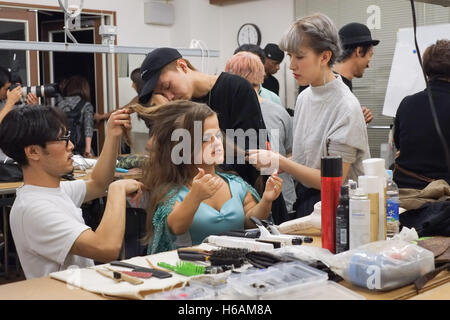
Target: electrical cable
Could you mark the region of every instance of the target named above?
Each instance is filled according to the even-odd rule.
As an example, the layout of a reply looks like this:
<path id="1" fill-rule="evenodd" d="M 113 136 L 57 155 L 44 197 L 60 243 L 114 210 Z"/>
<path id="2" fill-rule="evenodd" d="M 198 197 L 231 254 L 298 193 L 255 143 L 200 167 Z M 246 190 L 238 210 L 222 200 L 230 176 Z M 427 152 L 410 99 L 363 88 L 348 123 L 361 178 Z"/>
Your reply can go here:
<path id="1" fill-rule="evenodd" d="M 205 73 L 208 73 L 209 69 L 209 64 L 210 52 L 204 41 L 200 40 L 192 39 L 190 43 L 190 48 L 196 48 L 201 50 L 201 71 Z M 206 71 L 205 68 L 205 61 L 204 63 L 205 57 L 205 51 L 206 53 Z"/>
<path id="2" fill-rule="evenodd" d="M 206 63 L 206 70 L 204 72 L 208 74 L 209 70 L 209 61 L 210 55 L 209 50 L 206 44 L 203 40 L 198 40 L 198 43 L 199 45 L 202 49 L 202 57 L 203 55 L 203 50 L 206 51 L 207 56 Z M 203 68 L 203 63 L 202 66 Z"/>
<path id="3" fill-rule="evenodd" d="M 431 111 L 434 123 L 441 143 L 443 148 L 447 169 L 450 173 L 450 153 L 449 149 L 442 132 L 439 122 L 432 95 L 427 76 L 424 70 L 421 56 L 417 40 L 417 26 L 416 15 L 415 11 L 414 0 L 410 0 L 411 5 L 413 22 L 414 38 L 416 50 L 418 58 L 423 74 L 425 80 L 427 93 Z"/>

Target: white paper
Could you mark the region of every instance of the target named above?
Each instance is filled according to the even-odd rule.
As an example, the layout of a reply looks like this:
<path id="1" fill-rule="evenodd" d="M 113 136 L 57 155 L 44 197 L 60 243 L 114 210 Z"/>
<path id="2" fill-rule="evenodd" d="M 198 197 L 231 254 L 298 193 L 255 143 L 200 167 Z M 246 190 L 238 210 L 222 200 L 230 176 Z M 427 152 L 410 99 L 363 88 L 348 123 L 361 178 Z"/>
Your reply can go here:
<path id="1" fill-rule="evenodd" d="M 382 114 L 386 116 L 395 117 L 397 109 L 402 100 L 407 96 L 416 93 L 425 89 L 425 82 L 422 70 L 420 66 L 416 51 L 414 40 L 414 33 L 413 28 L 401 28 L 397 34 L 397 41 L 391 68 L 390 76 L 388 82 Z M 450 39 L 450 24 L 439 24 L 426 26 L 417 27 L 417 40 L 422 57 L 426 48 L 441 39 Z"/>

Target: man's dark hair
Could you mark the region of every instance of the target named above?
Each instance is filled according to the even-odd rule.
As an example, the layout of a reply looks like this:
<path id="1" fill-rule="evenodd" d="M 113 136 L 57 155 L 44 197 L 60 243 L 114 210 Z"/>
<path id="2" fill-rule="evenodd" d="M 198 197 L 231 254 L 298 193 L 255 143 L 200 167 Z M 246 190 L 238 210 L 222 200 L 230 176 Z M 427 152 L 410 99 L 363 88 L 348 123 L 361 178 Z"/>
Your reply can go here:
<path id="1" fill-rule="evenodd" d="M 9 71 L 2 67 L 0 67 L 0 88 L 4 86 L 6 83 L 11 82 L 11 76 Z"/>
<path id="2" fill-rule="evenodd" d="M 79 96 L 85 101 L 90 102 L 91 98 L 90 93 L 90 87 L 89 83 L 85 77 L 78 75 L 74 75 L 64 80 L 60 83 L 60 88 L 62 95 L 66 97 L 71 96 Z"/>
<path id="3" fill-rule="evenodd" d="M 434 44 L 430 45 L 425 51 L 423 55 L 423 64 L 424 70 L 427 76 L 431 79 L 444 78 L 450 81 L 450 40 L 439 40 Z"/>
<path id="4" fill-rule="evenodd" d="M 141 77 L 141 75 L 140 68 L 135 68 L 130 74 L 130 78 L 132 81 L 136 86 L 136 90 L 139 95 L 144 85 L 144 82 Z"/>
<path id="5" fill-rule="evenodd" d="M 239 46 L 234 52 L 234 54 L 244 51 L 253 53 L 259 56 L 263 64 L 265 63 L 266 56 L 264 50 L 257 45 L 251 44 L 246 44 Z"/>
<path id="6" fill-rule="evenodd" d="M 47 142 L 56 140 L 61 135 L 65 133 L 67 127 L 67 123 L 65 115 L 63 111 L 55 107 L 40 105 L 24 105 L 26 106 L 13 108 L 5 117 L 0 124 L 0 147 L 6 155 L 13 159 L 22 166 L 28 165 L 28 161 L 25 154 L 24 148 L 31 145 L 38 145 L 45 148 Z"/>
<path id="7" fill-rule="evenodd" d="M 343 47 L 342 52 L 342 54 L 337 58 L 337 62 L 343 62 L 351 57 L 351 56 L 359 46 L 361 48 L 361 52 L 363 57 L 365 56 L 373 45 L 372 44 L 368 44 L 366 45 L 358 45 L 346 47 Z"/>

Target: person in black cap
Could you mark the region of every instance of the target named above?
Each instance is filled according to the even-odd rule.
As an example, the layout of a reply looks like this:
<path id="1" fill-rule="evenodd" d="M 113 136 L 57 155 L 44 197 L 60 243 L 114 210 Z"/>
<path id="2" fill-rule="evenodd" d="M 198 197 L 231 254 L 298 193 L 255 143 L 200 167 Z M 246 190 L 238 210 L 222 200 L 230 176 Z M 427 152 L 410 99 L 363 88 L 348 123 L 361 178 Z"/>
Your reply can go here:
<path id="1" fill-rule="evenodd" d="M 157 48 L 148 54 L 141 66 L 141 76 L 144 82 L 139 98 L 140 104 L 146 104 L 151 98 L 153 94 L 161 94 L 170 101 L 177 100 L 189 100 L 205 103 L 218 113 L 220 126 L 222 130 L 230 129 L 257 130 L 265 128 L 257 96 L 249 82 L 241 77 L 223 72 L 219 75 L 209 75 L 198 71 L 187 62 L 175 48 Z M 234 169 L 248 182 L 253 186 L 259 174 L 250 166 L 244 165 L 237 165 Z"/>
<path id="2" fill-rule="evenodd" d="M 365 69 L 368 68 L 373 54 L 373 47 L 379 44 L 380 40 L 373 40 L 369 28 L 363 24 L 354 22 L 344 25 L 339 31 L 339 35 L 343 52 L 337 59 L 337 63 L 334 67 L 334 71 L 340 74 L 344 83 L 352 90 L 352 79 L 355 77 L 359 78 L 363 77 Z M 366 123 L 369 123 L 373 118 L 371 111 L 366 107 L 362 107 Z"/>
<path id="3" fill-rule="evenodd" d="M 263 119 L 258 99 L 252 85 L 244 78 L 224 72 L 219 75 L 208 75 L 197 70 L 189 64 L 175 48 L 157 48 L 148 54 L 141 66 L 141 76 L 144 82 L 139 98 L 140 104 L 146 104 L 154 94 L 160 94 L 166 97 L 169 101 L 176 100 L 188 100 L 205 103 L 217 113 L 220 127 L 224 132 L 228 129 L 236 130 L 241 129 L 245 131 L 252 129 L 259 133 L 261 129 L 266 129 Z M 237 172 L 247 183 L 254 186 L 260 174 L 251 164 L 237 164 L 236 159 L 232 163 L 226 162 L 221 168 Z M 272 205 L 272 217 L 287 216 L 287 212 L 284 202 L 283 197 L 279 197 Z M 261 137 L 257 133 L 256 143 L 265 145 L 267 138 L 260 142 Z M 246 138 L 246 150 L 250 140 Z"/>
<path id="4" fill-rule="evenodd" d="M 262 85 L 265 88 L 279 95 L 279 83 L 277 79 L 272 75 L 277 73 L 280 68 L 280 64 L 284 58 L 284 51 L 280 50 L 277 44 L 269 43 L 265 46 L 264 50 L 266 57 L 266 59 L 264 64 L 266 75 L 265 79 Z"/>

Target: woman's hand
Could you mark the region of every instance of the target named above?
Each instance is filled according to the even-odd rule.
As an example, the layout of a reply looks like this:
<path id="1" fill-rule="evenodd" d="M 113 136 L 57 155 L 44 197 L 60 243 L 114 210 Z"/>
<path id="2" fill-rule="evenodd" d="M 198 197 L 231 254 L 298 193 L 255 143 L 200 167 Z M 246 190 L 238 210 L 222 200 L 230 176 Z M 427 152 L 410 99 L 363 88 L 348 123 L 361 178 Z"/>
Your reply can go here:
<path id="1" fill-rule="evenodd" d="M 193 197 L 200 202 L 209 198 L 213 196 L 221 187 L 224 182 L 221 178 L 212 176 L 211 174 L 205 174 L 205 171 L 199 167 L 199 172 L 194 178 L 192 183 L 191 192 Z"/>
<path id="2" fill-rule="evenodd" d="M 264 192 L 262 197 L 264 200 L 272 202 L 278 198 L 281 193 L 282 189 L 283 180 L 279 177 L 277 172 L 274 172 L 269 178 L 266 183 L 265 191 Z"/>
<path id="3" fill-rule="evenodd" d="M 259 170 L 272 167 L 277 170 L 278 170 L 279 164 L 279 159 L 280 155 L 279 154 L 269 150 L 265 150 L 259 149 L 260 150 L 252 149 L 248 151 L 248 155 L 246 158 L 249 162 L 252 165 Z"/>
<path id="4" fill-rule="evenodd" d="M 130 115 L 131 111 L 129 109 L 125 108 L 124 109 L 120 109 L 112 113 L 107 123 L 107 135 L 113 136 L 114 137 L 118 137 L 122 135 L 124 131 L 124 129 L 131 129 L 131 120 Z"/>

